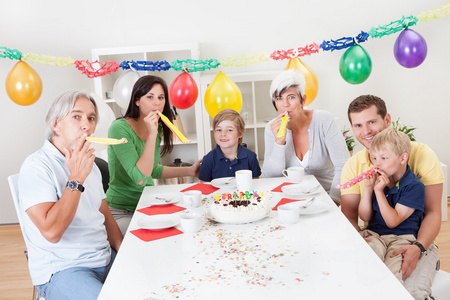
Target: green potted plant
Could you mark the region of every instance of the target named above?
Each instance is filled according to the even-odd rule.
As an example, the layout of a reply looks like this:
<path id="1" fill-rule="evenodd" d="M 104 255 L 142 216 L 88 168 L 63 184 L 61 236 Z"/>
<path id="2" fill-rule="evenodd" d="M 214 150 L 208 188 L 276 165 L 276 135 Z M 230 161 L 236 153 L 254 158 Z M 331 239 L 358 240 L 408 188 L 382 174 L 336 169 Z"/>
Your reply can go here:
<path id="1" fill-rule="evenodd" d="M 392 121 L 393 128 L 399 131 L 403 132 L 409 137 L 411 141 L 416 141 L 414 134 L 414 131 L 416 128 L 401 124 L 399 120 L 401 118 L 399 118 L 395 121 L 396 122 Z"/>
<path id="2" fill-rule="evenodd" d="M 343 131 L 342 129 L 342 133 L 344 137 L 348 150 L 350 153 L 350 155 L 352 155 L 354 147 L 355 147 L 356 143 L 353 136 L 349 135 L 349 133 L 350 129 L 345 129 L 345 126 Z"/>

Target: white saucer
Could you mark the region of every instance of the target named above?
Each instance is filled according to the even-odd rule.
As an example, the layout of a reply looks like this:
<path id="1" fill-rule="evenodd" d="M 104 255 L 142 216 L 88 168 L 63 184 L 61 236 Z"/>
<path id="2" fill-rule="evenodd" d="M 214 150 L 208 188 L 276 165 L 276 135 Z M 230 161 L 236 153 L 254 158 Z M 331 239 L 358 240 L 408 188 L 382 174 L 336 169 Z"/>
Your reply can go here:
<path id="1" fill-rule="evenodd" d="M 182 198 L 182 194 L 180 193 L 163 193 L 159 194 L 155 194 L 150 196 L 150 200 L 147 205 L 155 206 L 159 206 L 173 204 L 179 202 Z"/>
<path id="2" fill-rule="evenodd" d="M 178 215 L 176 214 L 165 214 L 161 215 L 144 216 L 137 221 L 137 225 L 141 228 L 143 229 L 156 230 L 161 230 L 173 227 L 179 224 L 180 223 L 180 219 Z"/>
<path id="3" fill-rule="evenodd" d="M 306 215 L 319 213 L 327 211 L 330 208 L 328 204 L 320 201 L 315 200 L 315 201 L 305 208 L 301 208 L 300 206 L 299 211 L 300 215 Z"/>
<path id="4" fill-rule="evenodd" d="M 217 188 L 236 188 L 237 186 L 236 179 L 233 177 L 225 177 L 221 178 L 213 179 L 210 184 Z"/>
<path id="5" fill-rule="evenodd" d="M 319 185 L 318 183 L 314 183 L 302 182 L 302 183 L 286 185 L 281 188 L 282 192 L 287 196 L 295 198 L 302 197 L 306 197 L 317 194 L 320 192 L 320 187 L 319 187 L 312 192 L 307 192 L 310 191 L 317 187 Z"/>

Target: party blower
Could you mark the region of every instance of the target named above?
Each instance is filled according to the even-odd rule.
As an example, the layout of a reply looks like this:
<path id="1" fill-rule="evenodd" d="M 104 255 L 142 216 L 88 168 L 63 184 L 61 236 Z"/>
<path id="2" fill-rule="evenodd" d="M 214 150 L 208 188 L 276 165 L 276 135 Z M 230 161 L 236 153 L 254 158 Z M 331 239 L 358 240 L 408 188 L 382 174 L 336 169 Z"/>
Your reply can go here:
<path id="1" fill-rule="evenodd" d="M 171 130 L 180 140 L 183 143 L 187 144 L 192 142 L 186 138 L 173 124 L 167 117 L 160 112 L 158 112 L 159 115 L 161 119 Z"/>

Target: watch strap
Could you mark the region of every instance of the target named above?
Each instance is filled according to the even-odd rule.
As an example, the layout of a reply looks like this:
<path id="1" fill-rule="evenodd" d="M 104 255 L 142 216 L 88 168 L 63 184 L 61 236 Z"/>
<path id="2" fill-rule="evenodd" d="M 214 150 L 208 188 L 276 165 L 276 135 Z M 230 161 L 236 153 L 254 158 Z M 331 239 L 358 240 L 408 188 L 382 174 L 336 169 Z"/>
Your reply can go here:
<path id="1" fill-rule="evenodd" d="M 85 188 L 84 186 L 77 181 L 75 180 L 71 180 L 66 183 L 66 187 L 68 187 L 71 191 L 78 190 L 81 192 L 84 192 Z"/>
<path id="2" fill-rule="evenodd" d="M 419 242 L 418 241 L 414 241 L 413 243 L 412 241 L 412 244 L 417 246 L 417 248 L 418 246 L 420 250 L 422 255 L 425 254 L 426 250 L 424 246 Z"/>

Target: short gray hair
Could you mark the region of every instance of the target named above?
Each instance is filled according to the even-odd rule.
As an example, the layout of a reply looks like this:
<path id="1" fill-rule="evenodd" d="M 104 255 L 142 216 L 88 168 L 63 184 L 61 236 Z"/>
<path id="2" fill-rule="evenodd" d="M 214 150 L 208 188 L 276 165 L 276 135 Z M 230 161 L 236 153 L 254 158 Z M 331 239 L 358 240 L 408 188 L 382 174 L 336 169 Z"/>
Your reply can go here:
<path id="1" fill-rule="evenodd" d="M 96 117 L 96 123 L 98 123 L 99 117 L 97 104 L 92 96 L 85 92 L 79 91 L 70 91 L 59 95 L 55 99 L 51 105 L 45 119 L 46 125 L 46 133 L 48 141 L 52 141 L 56 134 L 53 128 L 56 122 L 63 119 L 71 112 L 75 104 L 75 101 L 80 98 L 86 98 L 90 100 L 93 104 L 95 109 Z"/>
<path id="2" fill-rule="evenodd" d="M 292 87 L 295 87 L 301 99 L 305 96 L 306 81 L 304 75 L 299 70 L 293 69 L 288 69 L 278 74 L 272 82 L 270 88 L 270 95 L 273 104 L 276 109 L 275 102 L 276 96 L 280 96 L 283 92 Z"/>

